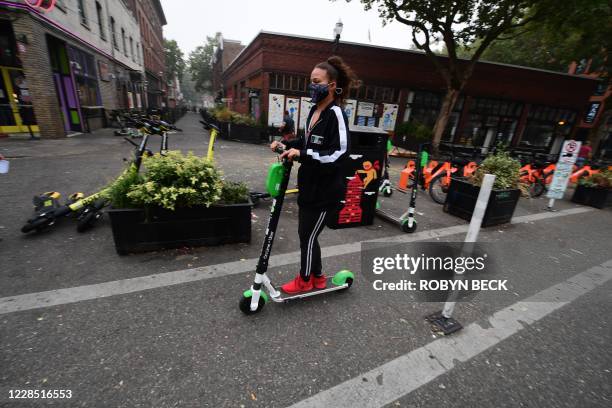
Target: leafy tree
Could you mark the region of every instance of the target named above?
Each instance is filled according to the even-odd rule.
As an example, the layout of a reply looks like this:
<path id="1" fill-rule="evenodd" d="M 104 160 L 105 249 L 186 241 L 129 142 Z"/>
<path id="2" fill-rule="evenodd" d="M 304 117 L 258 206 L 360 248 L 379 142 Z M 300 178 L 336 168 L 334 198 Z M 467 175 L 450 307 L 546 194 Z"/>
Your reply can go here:
<path id="1" fill-rule="evenodd" d="M 169 78 L 173 78 L 175 74 L 178 76 L 179 80 L 182 80 L 183 75 L 186 65 L 183 52 L 180 49 L 176 41 L 174 40 L 169 40 L 164 38 L 164 49 L 166 65 L 166 71 Z"/>
<path id="2" fill-rule="evenodd" d="M 189 54 L 188 65 L 188 69 L 192 76 L 192 78 L 195 82 L 195 88 L 197 92 L 211 91 L 212 87 L 212 78 L 213 74 L 212 69 L 212 64 L 215 48 L 218 44 L 219 33 L 213 37 L 207 36 L 205 44 L 196 48 L 196 49 Z"/>
<path id="3" fill-rule="evenodd" d="M 562 7 L 552 8 L 541 20 L 532 22 L 523 30 L 516 33 L 511 32 L 497 39 L 483 54 L 483 58 L 487 60 L 566 72 L 570 63 L 574 61 L 584 64 L 590 63 L 590 72 L 598 72 L 604 77 L 609 77 L 612 61 L 609 54 L 612 47 L 612 3 L 607 0 L 565 0 Z"/>
<path id="4" fill-rule="evenodd" d="M 412 41 L 417 48 L 425 52 L 445 82 L 446 92 L 439 115 L 433 129 L 433 145 L 438 146 L 451 113 L 460 93 L 471 76 L 475 65 L 492 42 L 504 33 L 513 32 L 541 16 L 542 12 L 546 12 L 546 7 L 529 7 L 541 2 L 550 7 L 553 2 L 534 0 L 360 0 L 366 10 L 376 8 L 384 23 L 396 20 L 412 28 Z M 441 43 L 447 48 L 447 58 L 441 58 L 433 48 Z M 459 50 L 473 48 L 468 61 L 460 61 Z M 529 9 L 532 13 L 527 15 Z"/>

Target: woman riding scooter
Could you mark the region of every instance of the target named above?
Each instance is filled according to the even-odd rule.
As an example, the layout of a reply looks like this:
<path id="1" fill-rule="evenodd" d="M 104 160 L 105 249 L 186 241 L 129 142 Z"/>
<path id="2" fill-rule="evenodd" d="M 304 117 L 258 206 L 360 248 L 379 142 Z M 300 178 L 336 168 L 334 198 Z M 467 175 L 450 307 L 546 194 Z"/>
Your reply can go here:
<path id="1" fill-rule="evenodd" d="M 299 219 L 298 232 L 300 240 L 301 258 L 300 272 L 298 276 L 281 287 L 285 293 L 296 294 L 326 287 L 326 276 L 322 273 L 321 254 L 318 237 L 325 225 L 327 216 L 339 205 L 344 187 L 341 171 L 342 165 L 349 151 L 348 121 L 342 105 L 350 87 L 359 87 L 359 82 L 351 68 L 339 57 L 333 56 L 316 65 L 311 74 L 311 82 L 308 88 L 314 105 L 308 116 L 304 136 L 284 144 L 276 141 L 269 146 L 273 150 L 280 146 L 287 150 L 281 156 L 301 163 L 298 174 L 298 190 Z"/>

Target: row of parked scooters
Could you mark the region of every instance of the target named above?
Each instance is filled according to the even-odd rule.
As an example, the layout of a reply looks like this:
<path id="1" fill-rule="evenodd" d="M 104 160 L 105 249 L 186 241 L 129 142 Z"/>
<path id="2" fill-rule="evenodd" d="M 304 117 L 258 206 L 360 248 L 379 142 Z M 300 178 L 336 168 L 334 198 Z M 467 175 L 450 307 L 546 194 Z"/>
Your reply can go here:
<path id="1" fill-rule="evenodd" d="M 108 192 L 108 186 L 88 196 L 80 192 L 71 194 L 65 202 L 61 203 L 61 193 L 54 191 L 46 192 L 33 197 L 34 211 L 34 216 L 26 221 L 20 230 L 24 233 L 37 232 L 47 229 L 63 219 L 71 218 L 77 220 L 77 232 L 84 232 L 92 228 L 103 215 L 103 209 L 109 205 Z M 123 114 L 119 118 L 121 127 L 115 134 L 121 136 L 135 148 L 132 160 L 124 171 L 123 175 L 135 174 L 139 172 L 143 157 L 154 154 L 146 148 L 150 137 L 156 135 L 161 135 L 160 154 L 165 154 L 168 149 L 168 133 L 182 130 L 162 120 L 157 115 Z M 132 137 L 141 137 L 140 143 L 134 142 L 128 135 Z"/>

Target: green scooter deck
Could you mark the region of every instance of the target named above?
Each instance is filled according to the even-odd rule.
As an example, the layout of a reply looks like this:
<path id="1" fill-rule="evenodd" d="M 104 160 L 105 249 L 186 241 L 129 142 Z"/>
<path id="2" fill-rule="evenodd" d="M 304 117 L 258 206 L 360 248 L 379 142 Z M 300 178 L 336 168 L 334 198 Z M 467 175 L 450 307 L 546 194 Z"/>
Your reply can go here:
<path id="1" fill-rule="evenodd" d="M 297 294 L 289 294 L 285 292 L 280 288 L 278 289 L 281 294 L 278 298 L 270 298 L 275 302 L 286 302 L 292 300 L 304 298 L 319 295 L 325 293 L 333 292 L 348 288 L 350 287 L 349 283 L 345 283 L 341 285 L 335 285 L 332 281 L 333 277 L 328 277 L 327 280 L 326 288 L 322 289 L 314 289 L 310 291 Z"/>

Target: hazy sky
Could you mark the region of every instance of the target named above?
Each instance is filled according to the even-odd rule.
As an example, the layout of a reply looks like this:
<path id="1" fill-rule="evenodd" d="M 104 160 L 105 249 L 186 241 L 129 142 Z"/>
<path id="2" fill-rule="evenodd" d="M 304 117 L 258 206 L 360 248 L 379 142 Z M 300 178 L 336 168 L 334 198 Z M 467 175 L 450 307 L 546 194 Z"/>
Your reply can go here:
<path id="1" fill-rule="evenodd" d="M 246 46 L 261 30 L 333 39 L 333 29 L 339 18 L 344 24 L 341 40 L 364 43 L 370 43 L 368 39 L 368 28 L 371 32 L 371 44 L 406 49 L 411 47 L 411 34 L 410 28 L 400 23 L 394 22 L 384 27 L 376 10 L 364 11 L 363 6 L 359 0 L 354 0 L 348 3 L 344 0 L 330 1 L 326 0 L 161 0 L 168 24 L 164 28 L 164 36 L 169 39 L 175 39 L 186 56 L 197 46 L 203 44 L 207 35 L 213 36 L 216 31 L 221 31 L 226 39 L 240 40 Z"/>

